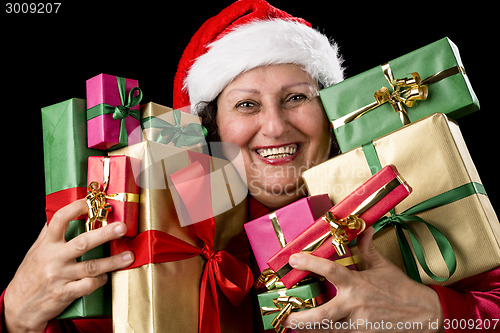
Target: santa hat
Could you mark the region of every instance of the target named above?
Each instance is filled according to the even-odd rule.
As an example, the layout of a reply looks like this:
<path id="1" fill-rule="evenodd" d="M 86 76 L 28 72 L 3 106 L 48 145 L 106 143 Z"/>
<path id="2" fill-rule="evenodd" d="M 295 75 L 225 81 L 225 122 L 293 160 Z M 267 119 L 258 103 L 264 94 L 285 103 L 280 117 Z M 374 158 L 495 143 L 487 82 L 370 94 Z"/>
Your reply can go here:
<path id="1" fill-rule="evenodd" d="M 325 87 L 335 84 L 343 79 L 342 59 L 339 55 L 337 46 L 324 35 L 311 27 L 308 22 L 300 18 L 296 18 L 270 5 L 265 0 L 241 0 L 232 4 L 204 23 L 192 38 L 182 55 L 174 81 L 173 107 L 177 109 L 191 104 L 191 112 L 196 113 L 200 102 L 209 102 L 215 99 L 226 86 L 240 74 L 253 68 L 266 65 L 290 63 L 299 65 L 312 77 Z"/>

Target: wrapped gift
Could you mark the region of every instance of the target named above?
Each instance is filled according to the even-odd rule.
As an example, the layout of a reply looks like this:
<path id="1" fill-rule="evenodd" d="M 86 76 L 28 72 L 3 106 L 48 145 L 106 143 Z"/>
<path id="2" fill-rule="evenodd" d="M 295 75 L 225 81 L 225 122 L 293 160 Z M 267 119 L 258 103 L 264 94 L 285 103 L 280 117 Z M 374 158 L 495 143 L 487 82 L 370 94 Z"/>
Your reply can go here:
<path id="1" fill-rule="evenodd" d="M 345 152 L 395 130 L 407 124 L 437 112 L 444 113 L 455 119 L 466 115 L 479 109 L 479 102 L 472 88 L 461 61 L 458 49 L 447 37 L 341 82 L 320 92 L 320 96 L 327 114 L 332 124 L 342 152 Z"/>
<path id="2" fill-rule="evenodd" d="M 410 194 L 410 189 L 392 166 L 387 166 L 378 172 L 347 196 L 296 238 L 291 241 L 268 261 L 268 265 L 276 274 L 288 289 L 311 273 L 310 272 L 295 270 L 288 264 L 289 258 L 293 253 L 307 252 L 320 257 L 329 258 L 335 253 L 341 256 L 345 255 L 347 251 L 347 244 L 358 236 L 365 228 L 369 227 Z"/>
<path id="3" fill-rule="evenodd" d="M 89 231 L 100 227 L 108 223 L 117 222 L 124 222 L 127 226 L 127 231 L 123 237 L 131 237 L 136 235 L 138 231 L 139 187 L 138 183 L 139 179 L 134 179 L 134 174 L 133 169 L 140 170 L 140 160 L 132 157 L 122 155 L 122 156 L 103 157 L 97 156 L 89 157 L 88 164 L 88 193 L 86 198 L 89 209 L 89 215 L 86 222 L 86 230 Z"/>
<path id="4" fill-rule="evenodd" d="M 301 311 L 321 305 L 329 299 L 325 294 L 325 289 L 322 281 L 314 281 L 289 289 L 284 288 L 266 292 L 258 295 L 258 300 L 262 318 L 264 329 L 274 329 L 278 332 L 285 332 L 285 330 L 281 325 L 283 322 L 292 311 Z"/>
<path id="5" fill-rule="evenodd" d="M 77 199 L 85 198 L 87 191 L 87 160 L 90 155 L 104 155 L 103 151 L 87 148 L 86 127 L 86 102 L 82 99 L 74 98 L 66 101 L 42 108 L 43 142 L 47 224 L 50 223 L 52 216 L 56 211 Z M 70 318 L 89 317 L 106 315 L 111 313 L 110 292 L 105 285 L 89 295 L 78 299 L 69 306 L 58 318 Z M 65 235 L 66 240 L 70 240 L 85 231 L 85 220 L 83 216 L 71 222 Z M 89 251 L 76 260 L 81 261 L 103 257 L 107 251 L 103 245 Z"/>
<path id="6" fill-rule="evenodd" d="M 210 181 L 209 197 L 203 199 L 210 200 L 215 216 L 197 223 L 182 225 L 174 202 L 176 197 L 181 197 L 184 207 L 189 208 L 192 204 L 182 186 L 177 190 L 170 176 L 174 173 L 176 185 L 200 176 L 207 166 L 214 178 L 218 178 L 217 166 L 224 165 L 225 173 L 231 179 L 230 164 L 218 161 L 214 158 L 201 158 L 200 153 L 182 150 L 172 145 L 146 141 L 116 150 L 109 154 L 132 156 L 141 160 L 140 181 L 139 235 L 132 238 L 123 238 L 111 243 L 112 254 L 129 249 L 134 251 L 136 259 L 133 265 L 127 269 L 112 273 L 113 299 L 113 323 L 115 332 L 198 332 L 201 326 L 204 332 L 216 332 L 220 329 L 247 332 L 253 331 L 251 300 L 249 296 L 244 297 L 253 280 L 248 267 L 249 249 L 246 245 L 243 224 L 247 216 L 245 200 L 240 200 L 232 194 L 239 193 L 234 182 L 229 192 L 226 182 Z M 220 205 L 229 205 L 230 209 L 215 214 L 219 196 L 225 201 L 226 194 L 232 199 Z M 192 176 L 178 174 L 194 164 L 196 170 L 187 169 Z M 204 185 L 196 186 L 203 194 L 207 190 Z M 214 271 L 223 281 L 215 278 Z M 199 182 L 206 184 L 203 178 Z"/>
<path id="7" fill-rule="evenodd" d="M 141 111 L 142 115 L 141 120 L 144 138 L 148 140 L 166 144 L 172 143 L 177 147 L 198 145 L 203 145 L 205 141 L 204 139 L 206 135 L 205 130 L 201 125 L 201 118 L 191 114 L 150 102 L 141 106 Z"/>
<path id="8" fill-rule="evenodd" d="M 142 98 L 142 93 L 138 86 L 139 81 L 105 74 L 100 74 L 86 81 L 87 97 L 87 115 L 88 147 L 103 150 L 110 150 L 137 143 L 141 140 L 139 104 Z"/>
<path id="9" fill-rule="evenodd" d="M 457 124 L 442 114 L 434 114 L 363 146 L 336 157 L 307 171 L 302 175 L 311 194 L 328 193 L 334 204 L 356 187 L 367 177 L 384 165 L 394 164 L 412 186 L 413 191 L 410 197 L 396 207 L 391 217 L 385 218 L 377 228 L 386 226 L 374 236 L 375 245 L 383 255 L 414 278 L 428 284 L 446 285 L 497 267 L 500 263 L 500 225 L 485 191 Z M 404 229 L 409 234 L 405 238 Z M 414 255 L 419 263 L 414 263 Z M 352 251 L 357 252 L 355 246 Z"/>
<path id="10" fill-rule="evenodd" d="M 303 231 L 313 223 L 332 207 L 332 205 L 328 195 L 319 195 L 301 199 L 271 213 L 249 222 L 245 223 L 244 227 L 258 265 L 261 272 L 268 268 L 267 261 L 290 241 L 294 239 Z"/>

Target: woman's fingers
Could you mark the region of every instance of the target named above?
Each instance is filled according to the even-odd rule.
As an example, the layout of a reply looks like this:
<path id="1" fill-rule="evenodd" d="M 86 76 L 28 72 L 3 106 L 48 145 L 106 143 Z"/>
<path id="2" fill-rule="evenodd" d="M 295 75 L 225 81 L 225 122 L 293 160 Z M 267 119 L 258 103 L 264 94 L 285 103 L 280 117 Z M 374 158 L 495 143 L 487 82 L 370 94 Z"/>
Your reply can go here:
<path id="1" fill-rule="evenodd" d="M 324 258 L 317 257 L 313 255 L 304 253 L 298 253 L 291 256 L 289 262 L 291 266 L 295 269 L 312 272 L 317 274 L 323 276 L 339 289 L 351 278 L 352 271 L 345 267 L 339 264 Z"/>
<path id="2" fill-rule="evenodd" d="M 119 222 L 114 222 L 103 227 L 87 232 L 81 234 L 67 242 L 68 256 L 72 259 L 76 258 L 82 255 L 88 251 L 111 240 L 113 240 L 122 237 L 126 232 L 127 228 L 125 223 Z"/>
<path id="3" fill-rule="evenodd" d="M 80 262 L 73 266 L 72 270 L 76 280 L 86 277 L 97 277 L 109 272 L 125 268 L 131 265 L 134 260 L 134 253 L 130 251 L 126 251 L 109 257 L 97 259 L 93 259 Z"/>
<path id="4" fill-rule="evenodd" d="M 85 199 L 81 199 L 73 202 L 67 205 L 60 209 L 53 215 L 52 219 L 48 222 L 47 234 L 50 238 L 51 241 L 64 241 L 64 236 L 67 230 L 69 222 L 73 220 L 82 215 L 87 214 L 88 208 L 86 204 Z"/>

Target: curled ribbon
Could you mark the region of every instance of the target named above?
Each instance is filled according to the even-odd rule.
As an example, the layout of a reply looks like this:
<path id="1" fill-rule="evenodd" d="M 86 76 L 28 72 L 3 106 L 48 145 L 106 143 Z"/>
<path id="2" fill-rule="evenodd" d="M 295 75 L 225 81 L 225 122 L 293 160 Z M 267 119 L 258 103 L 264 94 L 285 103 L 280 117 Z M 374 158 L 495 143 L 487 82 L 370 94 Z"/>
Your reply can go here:
<path id="1" fill-rule="evenodd" d="M 271 323 L 277 333 L 284 333 L 288 329 L 281 326 L 290 313 L 294 310 L 312 308 L 319 305 L 315 298 L 304 300 L 298 297 L 292 296 L 281 295 L 273 300 L 273 302 L 276 307 L 261 307 L 261 316 L 268 315 L 277 313 L 277 314 Z"/>
<path id="2" fill-rule="evenodd" d="M 388 62 L 381 65 L 384 76 L 390 85 L 391 93 L 387 87 L 383 87 L 377 90 L 374 94 L 375 101 L 369 104 L 347 114 L 331 122 L 334 129 L 342 126 L 360 117 L 388 101 L 394 109 L 399 115 L 403 125 L 409 124 L 410 120 L 406 111 L 405 107 L 413 107 L 418 100 L 426 100 L 428 96 L 428 85 L 439 81 L 453 75 L 460 73 L 466 73 L 462 66 L 455 66 L 439 72 L 422 80 L 419 74 L 416 72 L 411 73 L 411 78 L 394 79 L 393 72 Z"/>
<path id="3" fill-rule="evenodd" d="M 151 128 L 161 128 L 162 130 L 156 141 L 160 143 L 166 144 L 173 142 L 176 147 L 189 146 L 202 142 L 207 135 L 207 131 L 205 127 L 199 124 L 194 123 L 190 123 L 185 126 L 181 126 L 181 111 L 173 108 L 173 112 L 175 124 L 171 124 L 164 120 L 157 117 L 149 117 L 143 120 L 142 125 L 142 129 Z"/>

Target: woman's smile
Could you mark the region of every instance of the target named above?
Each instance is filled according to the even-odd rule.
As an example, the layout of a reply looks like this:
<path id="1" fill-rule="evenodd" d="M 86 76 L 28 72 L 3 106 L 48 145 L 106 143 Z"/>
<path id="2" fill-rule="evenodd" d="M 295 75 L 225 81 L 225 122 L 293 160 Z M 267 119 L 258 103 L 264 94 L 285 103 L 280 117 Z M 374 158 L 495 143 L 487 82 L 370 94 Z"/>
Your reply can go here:
<path id="1" fill-rule="evenodd" d="M 251 195 L 268 207 L 280 207 L 296 200 L 305 194 L 301 175 L 303 171 L 326 160 L 329 156 L 331 136 L 329 123 L 318 97 L 318 84 L 299 66 L 292 64 L 281 64 L 254 68 L 236 77 L 220 94 L 217 101 L 217 122 L 221 141 L 234 143 L 240 147 L 245 165 L 248 187 Z"/>
<path id="2" fill-rule="evenodd" d="M 263 146 L 255 148 L 254 147 L 254 151 L 257 155 L 259 159 L 266 163 L 273 165 L 284 164 L 293 161 L 300 151 L 300 145 L 297 143 L 289 143 L 291 144 L 275 145 Z"/>

